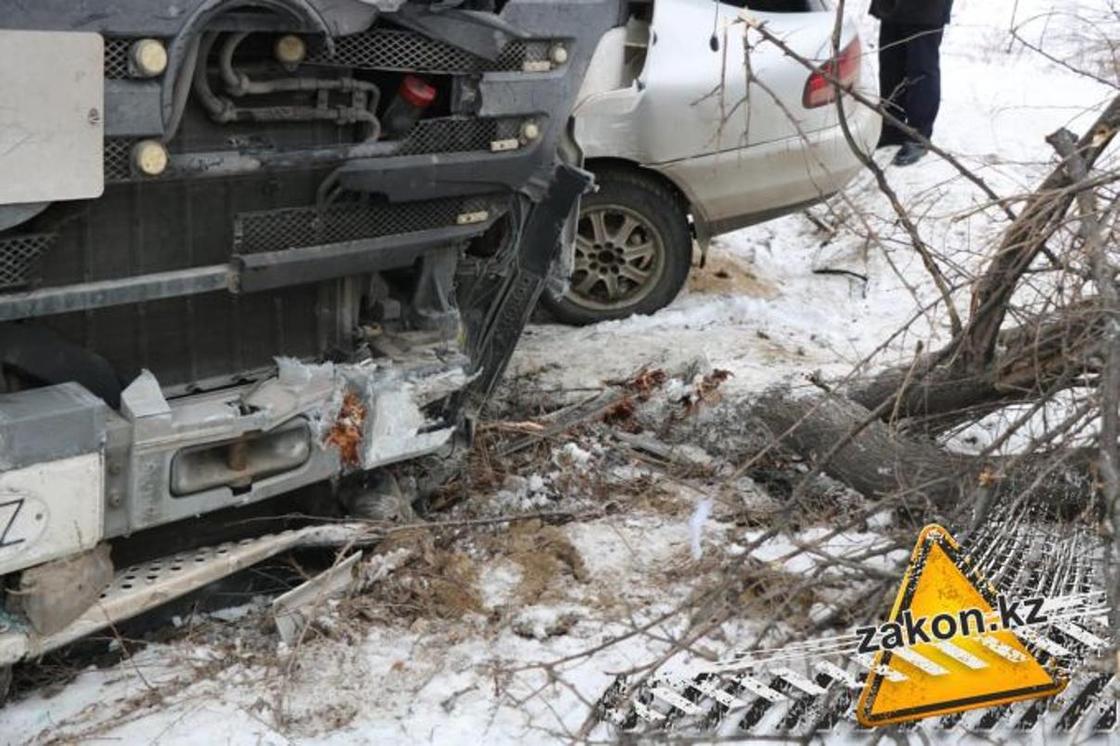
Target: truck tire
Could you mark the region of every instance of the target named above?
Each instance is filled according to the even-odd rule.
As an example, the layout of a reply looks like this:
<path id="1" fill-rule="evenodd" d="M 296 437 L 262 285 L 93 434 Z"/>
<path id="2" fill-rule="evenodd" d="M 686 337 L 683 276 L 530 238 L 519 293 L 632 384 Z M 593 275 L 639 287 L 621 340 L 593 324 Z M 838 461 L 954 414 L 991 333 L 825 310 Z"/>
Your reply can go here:
<path id="1" fill-rule="evenodd" d="M 0 707 L 2 707 L 6 701 L 9 693 L 12 680 L 12 670 L 11 666 L 0 666 Z"/>
<path id="2" fill-rule="evenodd" d="M 679 293 L 687 278 L 692 262 L 692 240 L 685 207 L 671 189 L 655 178 L 634 170 L 610 169 L 597 173 L 598 191 L 583 198 L 578 223 L 574 267 L 567 292 L 560 296 L 547 292 L 542 296 L 542 303 L 555 319 L 565 324 L 584 325 L 641 314 L 651 314 L 669 304 Z"/>

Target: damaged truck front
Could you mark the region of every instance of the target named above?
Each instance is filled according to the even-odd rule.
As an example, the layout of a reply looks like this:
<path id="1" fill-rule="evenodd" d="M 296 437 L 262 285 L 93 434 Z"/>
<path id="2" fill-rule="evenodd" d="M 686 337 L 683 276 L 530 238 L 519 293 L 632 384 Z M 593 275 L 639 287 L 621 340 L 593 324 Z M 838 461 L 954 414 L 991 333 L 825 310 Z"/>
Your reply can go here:
<path id="1" fill-rule="evenodd" d="M 205 515 L 447 449 L 499 377 L 543 286 L 571 209 L 588 184 L 568 135 L 570 110 L 600 36 L 623 21 L 618 0 L 466 0 L 438 3 L 403 0 L 43 0 L 0 8 L 0 498 L 0 694 L 11 665 L 192 589 L 226 570 L 313 537 L 304 531 L 203 551 L 182 540 Z M 187 553 L 126 568 L 116 567 L 119 540 L 172 525 Z"/>

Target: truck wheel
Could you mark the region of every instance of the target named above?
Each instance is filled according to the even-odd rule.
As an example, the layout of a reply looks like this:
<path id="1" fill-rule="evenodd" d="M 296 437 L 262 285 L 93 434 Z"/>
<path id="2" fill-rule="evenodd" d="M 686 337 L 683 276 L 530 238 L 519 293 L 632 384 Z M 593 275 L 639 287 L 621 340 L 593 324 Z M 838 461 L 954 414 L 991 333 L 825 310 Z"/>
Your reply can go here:
<path id="1" fill-rule="evenodd" d="M 650 314 L 669 304 L 679 292 L 687 278 L 692 258 L 692 241 L 685 210 L 674 194 L 657 180 L 637 172 L 610 170 L 596 175 L 600 190 L 583 198 L 577 230 L 574 267 L 568 291 L 561 296 L 545 292 L 543 304 L 559 322 L 583 325 L 640 314 Z"/>
<path id="2" fill-rule="evenodd" d="M 12 670 L 11 666 L 0 666 L 0 706 L 3 706 L 7 698 L 12 680 Z"/>

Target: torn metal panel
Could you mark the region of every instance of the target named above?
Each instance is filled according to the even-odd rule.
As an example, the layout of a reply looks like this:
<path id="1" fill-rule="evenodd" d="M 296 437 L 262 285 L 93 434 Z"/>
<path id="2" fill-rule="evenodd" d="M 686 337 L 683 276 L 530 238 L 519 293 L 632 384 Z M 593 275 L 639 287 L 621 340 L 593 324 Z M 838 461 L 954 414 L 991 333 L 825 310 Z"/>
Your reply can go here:
<path id="1" fill-rule="evenodd" d="M 325 601 L 346 594 L 357 587 L 359 578 L 359 569 L 357 565 L 362 556 L 362 552 L 355 552 L 342 561 L 292 590 L 278 597 L 272 602 L 271 611 L 279 634 L 284 643 L 291 645 L 298 640 L 303 630 Z"/>
<path id="2" fill-rule="evenodd" d="M 137 378 L 121 393 L 121 412 L 127 419 L 135 421 L 141 418 L 170 415 L 171 410 L 163 394 L 157 379 L 150 371 L 143 370 Z"/>
<path id="3" fill-rule="evenodd" d="M 285 421 L 334 397 L 337 386 L 335 366 L 331 363 L 307 364 L 293 358 L 281 357 L 276 360 L 278 369 L 277 376 L 263 381 L 242 397 L 244 404 L 251 409 L 268 413 L 270 421 L 277 423 Z"/>
<path id="4" fill-rule="evenodd" d="M 463 389 L 470 379 L 463 366 L 422 376 L 409 376 L 385 370 L 384 377 L 369 378 L 365 390 L 370 405 L 362 453 L 362 464 L 367 469 L 438 450 L 448 443 L 454 433 L 455 425 L 431 420 L 421 409 L 427 405 Z"/>
<path id="5" fill-rule="evenodd" d="M 348 390 L 343 396 L 342 404 L 336 417 L 324 439 L 324 444 L 336 448 L 343 466 L 352 469 L 362 464 L 359 452 L 363 438 L 363 431 L 369 410 L 358 394 Z"/>
<path id="6" fill-rule="evenodd" d="M 446 426 L 436 429 L 426 430 L 435 425 L 422 413 L 412 392 L 405 389 L 386 391 L 378 394 L 373 398 L 370 423 L 366 433 L 362 459 L 363 466 L 369 468 L 402 460 L 438 450 L 449 442 L 455 430 L 455 426 Z"/>
<path id="7" fill-rule="evenodd" d="M 253 385 L 167 401 L 156 378 L 145 371 L 123 392 L 123 410 L 132 428 L 131 446 L 123 457 L 127 472 L 116 487 L 121 492 L 107 518 L 106 535 L 113 536 L 235 505 L 248 504 L 330 478 L 346 470 L 368 469 L 436 451 L 449 442 L 457 424 L 428 417 L 423 408 L 467 386 L 466 358 L 428 345 L 405 353 L 398 360 L 357 364 L 310 364 L 289 358 L 277 359 L 277 374 Z"/>
<path id="8" fill-rule="evenodd" d="M 364 364 L 335 366 L 336 390 L 328 407 L 314 419 L 320 428 L 322 444 L 340 449 L 343 463 L 347 466 L 368 469 L 436 451 L 449 443 L 456 425 L 431 418 L 422 411 L 424 407 L 463 389 L 471 380 L 466 371 L 466 358 L 457 356 L 455 360 L 445 364 L 424 363 L 422 357 L 409 364 L 368 361 Z"/>

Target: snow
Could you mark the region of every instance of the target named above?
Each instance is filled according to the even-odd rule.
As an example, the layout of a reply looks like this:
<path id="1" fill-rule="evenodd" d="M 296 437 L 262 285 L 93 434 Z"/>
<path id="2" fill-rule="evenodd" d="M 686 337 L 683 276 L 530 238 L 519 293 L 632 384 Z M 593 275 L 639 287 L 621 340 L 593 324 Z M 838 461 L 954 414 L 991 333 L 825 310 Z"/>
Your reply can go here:
<path id="1" fill-rule="evenodd" d="M 539 474 L 532 474 L 527 477 L 516 475 L 508 476 L 502 490 L 496 495 L 493 505 L 495 514 L 524 513 L 545 508 L 554 502 L 555 496 L 545 478 Z"/>
<path id="2" fill-rule="evenodd" d="M 259 611 L 263 604 L 263 599 L 254 599 L 254 601 L 249 603 L 217 610 L 210 613 L 211 617 L 220 621 L 229 622 L 237 622 L 243 620 L 255 611 Z M 182 622 L 181 618 L 177 616 L 172 619 L 173 624 L 177 627 L 181 626 Z"/>
<path id="3" fill-rule="evenodd" d="M 821 566 L 828 568 L 832 566 L 831 557 L 846 558 L 853 554 L 870 552 L 876 549 L 889 549 L 885 553 L 875 555 L 863 561 L 865 565 L 882 570 L 893 570 L 910 554 L 908 549 L 893 549 L 893 544 L 884 540 L 881 534 L 849 531 L 832 535 L 832 530 L 825 528 L 812 528 L 793 535 L 782 535 L 766 542 L 750 555 L 775 567 L 779 565 L 789 572 L 804 573 Z M 750 544 L 762 536 L 761 530 L 744 533 L 740 544 Z M 817 554 L 803 552 L 801 547 L 813 546 Z"/>
<path id="4" fill-rule="evenodd" d="M 565 633 L 586 614 L 584 607 L 576 605 L 566 605 L 564 606 L 531 606 L 520 609 L 513 618 L 511 626 L 515 633 L 521 636 L 538 640 L 543 640 Z"/>
<path id="5" fill-rule="evenodd" d="M 186 639 L 151 645 L 113 667 L 87 669 L 56 690 L 25 693 L 0 712 L 0 743 L 84 740 L 166 744 L 227 743 L 541 743 L 568 740 L 616 672 L 647 662 L 664 650 L 658 643 L 640 636 L 561 666 L 567 686 L 550 685 L 543 669 L 513 669 L 575 655 L 662 613 L 686 596 L 700 556 L 743 554 L 761 534 L 718 522 L 708 501 L 693 501 L 675 515 L 648 511 L 568 524 L 561 529 L 586 564 L 587 578 L 557 577 L 547 599 L 519 607 L 520 566 L 504 558 L 481 568 L 476 586 L 485 612 L 451 620 L 420 620 L 409 628 L 377 623 L 289 651 L 241 637 L 232 624 L 228 646 Z M 558 390 L 596 387 L 605 379 L 626 377 L 644 365 L 673 369 L 698 358 L 734 374 L 725 389 L 754 392 L 781 381 L 799 386 L 814 370 L 838 378 L 874 354 L 876 365 L 911 356 L 918 341 L 930 346 L 947 339 L 943 313 L 923 320 L 879 352 L 880 344 L 938 296 L 888 206 L 867 177 L 860 177 L 849 192 L 887 248 L 869 247 L 843 228 L 830 242 L 798 214 L 715 239 L 708 269 L 697 269 L 689 290 L 659 314 L 581 328 L 541 325 L 528 329 L 510 370 Z M 1023 1 L 959 0 L 943 48 L 943 107 L 934 139 L 1002 193 L 1021 192 L 1037 182 L 1051 156 L 1042 138 L 1062 125 L 1078 132 L 1111 90 L 1009 40 L 1013 9 L 1026 37 L 1061 52 L 1075 28 L 1105 35 L 1100 20 L 1103 0 Z M 981 249 L 1004 224 L 982 194 L 962 180 L 950 165 L 930 156 L 918 167 L 887 172 L 904 202 L 923 215 L 923 237 L 964 270 L 982 259 Z M 492 514 L 545 509 L 557 498 L 553 473 L 511 477 L 493 499 Z M 796 550 L 830 532 L 826 525 L 780 535 L 751 551 L 753 558 L 799 573 L 830 563 Z M 825 541 L 820 550 L 842 558 L 877 546 L 892 517 L 887 511 L 868 519 L 869 533 L 845 532 Z M 599 457 L 589 445 L 573 442 L 560 447 L 554 468 L 596 471 Z M 217 618 L 263 626 L 262 611 L 250 605 Z M 962 451 L 991 442 L 991 430 L 981 426 L 956 441 Z M 864 560 L 887 571 L 906 558 L 903 550 Z M 371 571 L 383 578 L 409 553 L 400 550 Z M 713 266 L 730 272 L 737 289 L 723 292 Z M 868 278 L 814 273 L 820 268 L 843 268 Z M 868 20 L 863 37 L 873 43 L 876 27 Z M 827 609 L 827 599 L 812 606 L 813 617 Z M 958 304 L 966 303 L 967 287 L 955 293 Z"/>
<path id="6" fill-rule="evenodd" d="M 690 551 L 693 560 L 698 561 L 703 557 L 703 549 L 702 544 L 704 527 L 711 513 L 713 502 L 709 499 L 704 499 L 698 502 L 695 510 L 689 520 L 690 538 Z"/>
<path id="7" fill-rule="evenodd" d="M 589 466 L 593 456 L 590 451 L 585 450 L 575 443 L 571 442 L 565 444 L 558 455 L 558 461 L 563 465 L 572 465 L 579 469 L 584 470 Z"/>
<path id="8" fill-rule="evenodd" d="M 491 610 L 508 604 L 515 600 L 514 593 L 522 578 L 522 573 L 516 564 L 511 562 L 489 563 L 483 571 L 479 583 L 479 588 L 484 606 Z"/>

